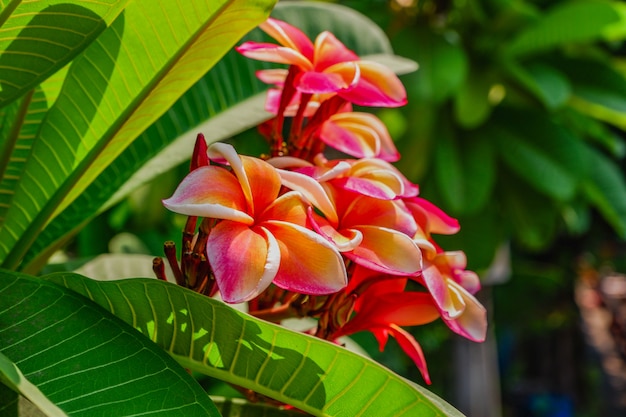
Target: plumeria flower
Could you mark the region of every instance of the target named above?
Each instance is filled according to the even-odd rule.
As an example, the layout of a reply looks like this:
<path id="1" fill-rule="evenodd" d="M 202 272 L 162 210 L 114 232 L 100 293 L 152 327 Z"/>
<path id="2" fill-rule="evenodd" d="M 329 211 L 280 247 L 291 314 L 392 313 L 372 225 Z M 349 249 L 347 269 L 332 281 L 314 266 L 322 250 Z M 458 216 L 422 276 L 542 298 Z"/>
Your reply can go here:
<path id="1" fill-rule="evenodd" d="M 250 300 L 268 287 L 272 282 L 280 288 L 302 293 L 318 295 L 336 292 L 346 285 L 347 278 L 343 260 L 337 249 L 325 239 L 306 227 L 307 219 L 307 206 L 299 192 L 290 192 L 280 195 L 281 179 L 275 168 L 260 159 L 237 155 L 233 146 L 218 143 L 210 146 L 208 152 L 210 160 L 227 166 L 210 165 L 198 167 L 185 178 L 170 198 L 163 201 L 164 205 L 173 212 L 218 220 L 210 231 L 206 247 L 207 256 L 212 268 L 223 299 L 227 302 L 234 303 Z"/>
<path id="2" fill-rule="evenodd" d="M 327 160 L 323 154 L 318 154 L 314 159 L 314 164 L 308 162 L 298 158 L 287 158 L 281 157 L 268 159 L 269 163 L 278 168 L 287 169 L 310 176 L 320 183 L 328 183 L 337 188 L 380 199 L 387 200 L 399 198 L 408 198 L 416 196 L 419 190 L 417 186 L 411 183 L 397 168 L 385 161 L 375 158 L 364 158 L 356 160 L 347 159 L 333 160 Z"/>
<path id="3" fill-rule="evenodd" d="M 309 219 L 314 230 L 331 242 L 341 251 L 343 256 L 370 269 L 394 275 L 419 275 L 421 268 L 421 251 L 412 238 L 418 228 L 414 219 L 401 200 L 383 200 L 333 187 L 332 184 L 319 182 L 306 174 L 279 169 L 282 184 L 293 190 L 299 191 L 319 212 L 309 209 Z"/>
<path id="4" fill-rule="evenodd" d="M 399 160 L 400 155 L 396 148 L 386 127 L 379 118 L 372 114 L 361 112 L 341 112 L 333 115 L 321 125 L 318 135 L 321 140 L 329 146 L 356 158 L 378 158 L 385 161 L 394 162 Z"/>
<path id="5" fill-rule="evenodd" d="M 393 72 L 381 64 L 360 60 L 356 54 L 348 49 L 332 34 L 326 31 L 318 35 L 314 43 L 309 40 L 307 36 L 298 29 L 280 20 L 270 18 L 259 27 L 277 41 L 279 45 L 268 43 L 246 42 L 235 49 L 244 55 L 253 59 L 290 65 L 299 70 L 294 82 L 294 87 L 303 94 L 337 94 L 346 100 L 358 105 L 369 106 L 396 107 L 406 104 L 406 92 L 402 84 Z M 282 86 L 287 74 L 271 70 L 272 72 L 261 71 L 257 74 L 260 79 L 268 81 L 275 85 Z"/>
<path id="6" fill-rule="evenodd" d="M 485 340 L 487 327 L 486 310 L 472 294 L 479 290 L 480 284 L 478 277 L 474 272 L 465 270 L 466 264 L 466 257 L 462 251 L 444 252 L 439 249 L 440 253 L 433 258 L 424 260 L 424 268 L 421 275 L 418 279 L 430 292 L 444 322 L 455 332 L 473 341 L 481 342 Z"/>
<path id="7" fill-rule="evenodd" d="M 356 333 L 360 331 L 369 331 L 377 338 L 381 352 L 385 347 L 389 336 L 394 337 L 402 349 L 415 363 L 426 383 L 431 383 L 425 358 L 421 347 L 412 335 L 401 327 L 422 325 L 433 321 L 439 318 L 440 314 L 434 303 L 431 295 L 425 292 L 405 291 L 407 279 L 396 277 L 386 277 L 365 268 L 357 267 L 346 290 L 348 292 L 358 292 L 358 297 L 354 307 L 355 315 L 343 326 L 330 337 L 335 338 Z"/>

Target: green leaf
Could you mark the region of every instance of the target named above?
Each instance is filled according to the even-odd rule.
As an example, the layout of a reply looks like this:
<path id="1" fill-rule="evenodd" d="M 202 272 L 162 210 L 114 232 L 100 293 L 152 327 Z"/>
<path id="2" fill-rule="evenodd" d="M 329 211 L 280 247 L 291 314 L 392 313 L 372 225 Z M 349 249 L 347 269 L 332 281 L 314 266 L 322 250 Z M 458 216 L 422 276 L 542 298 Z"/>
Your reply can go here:
<path id="1" fill-rule="evenodd" d="M 533 62 L 524 66 L 511 63 L 507 68 L 510 74 L 545 105 L 549 109 L 555 109 L 564 105 L 570 97 L 572 92 L 571 86 L 567 78 L 559 71 L 546 63 L 540 62 Z"/>
<path id="2" fill-rule="evenodd" d="M 536 190 L 552 198 L 562 201 L 570 200 L 574 195 L 577 189 L 579 181 L 586 176 L 589 168 L 589 162 L 587 158 L 587 148 L 580 139 L 571 132 L 553 122 L 540 112 L 501 109 L 494 117 L 495 121 L 495 134 L 502 159 L 518 176 L 526 181 Z"/>
<path id="3" fill-rule="evenodd" d="M 544 250 L 552 240 L 559 224 L 559 211 L 554 202 L 538 192 L 527 184 L 505 172 L 501 174 L 503 186 L 498 188 L 498 200 L 501 205 L 501 209 L 505 216 L 513 235 L 517 242 L 531 250 Z"/>
<path id="4" fill-rule="evenodd" d="M 602 38 L 616 27 L 626 25 L 626 20 L 620 11 L 619 2 L 581 0 L 583 1 L 561 2 L 541 16 L 535 24 L 518 34 L 507 46 L 505 54 L 518 56 L 546 51 L 556 47 L 568 44 L 593 41 Z"/>
<path id="5" fill-rule="evenodd" d="M 94 281 L 75 274 L 61 274 L 47 275 L 47 280 L 66 286 L 91 299 L 140 331 L 168 352 L 185 367 L 249 389 L 318 416 L 357 416 L 361 415 L 386 416 L 460 416 L 459 412 L 426 390 L 405 380 L 371 360 L 347 350 L 341 346 L 253 318 L 222 303 L 173 284 L 151 279 L 134 279 L 104 282 Z"/>
<path id="6" fill-rule="evenodd" d="M 190 375 L 158 347 L 105 310 L 74 292 L 42 280 L 5 271 L 0 272 L 0 352 L 16 365 L 27 380 L 33 384 L 51 401 L 68 414 L 89 416 L 98 415 L 179 415 L 218 416 L 217 410 L 208 397 Z"/>
<path id="7" fill-rule="evenodd" d="M 218 61 L 240 37 L 265 18 L 274 4 L 274 0 L 235 0 L 179 2 L 169 1 L 156 4 L 149 0 L 134 0 L 124 11 L 83 53 L 73 60 L 61 93 L 46 115 L 14 195 L 0 234 L 0 257 L 5 267 L 16 267 L 45 224 L 71 204 L 130 144 Z"/>
<path id="8" fill-rule="evenodd" d="M 128 0 L 106 0 L 95 2 L 86 2 L 61 0 L 28 2 L 17 0 L 12 0 L 0 10 L 0 26 L 2 30 L 0 41 L 0 66 L 2 70 L 0 78 L 0 108 L 18 98 L 69 62 L 94 41 L 121 12 Z"/>
<path id="9" fill-rule="evenodd" d="M 493 141 L 488 137 L 479 133 L 462 137 L 455 136 L 450 130 L 443 126 L 439 130 L 438 142 L 434 151 L 435 162 L 434 169 L 439 191 L 451 213 L 455 215 L 470 215 L 482 209 L 488 200 L 495 181 L 496 168 Z"/>
<path id="10" fill-rule="evenodd" d="M 453 94 L 461 86 L 467 75 L 469 65 L 467 56 L 460 43 L 451 41 L 452 36 L 442 36 L 424 28 L 420 28 L 410 35 L 415 39 L 411 44 L 411 54 L 418 62 L 421 68 L 416 73 L 411 75 L 406 84 L 410 95 L 414 100 L 441 103 Z"/>
<path id="11" fill-rule="evenodd" d="M 3 383 L 22 395 L 34 404 L 48 416 L 53 417 L 59 417 L 68 415 L 50 401 L 38 388 L 28 381 L 14 363 L 0 352 L 0 384 Z"/>
<path id="12" fill-rule="evenodd" d="M 595 206 L 614 229 L 622 238 L 626 237 L 626 183 L 622 172 L 618 166 L 611 160 L 599 152 L 590 148 L 588 152 L 591 163 L 590 177 L 583 182 L 583 189 L 589 201 Z"/>
<path id="13" fill-rule="evenodd" d="M 485 122 L 490 116 L 492 109 L 492 104 L 490 98 L 490 92 L 495 83 L 492 75 L 488 73 L 478 70 L 474 70 L 469 73 L 467 78 L 463 84 L 455 91 L 454 100 L 454 116 L 459 125 L 467 129 L 476 128 Z"/>
<path id="14" fill-rule="evenodd" d="M 276 65 L 245 58 L 235 51 L 230 51 L 219 63 L 178 100 L 176 104 L 142 134 L 81 195 L 44 229 L 26 256 L 26 271 L 36 271 L 49 255 L 51 250 L 62 245 L 69 235 L 104 208 L 118 201 L 140 185 L 190 158 L 197 133 L 202 132 L 209 142 L 223 140 L 245 129 L 256 125 L 272 116 L 264 111 L 264 105 L 266 86 L 256 79 L 255 71 Z M 372 22 L 344 7 L 333 5 L 306 2 L 292 3 L 279 3 L 272 16 L 288 20 L 293 24 L 300 24 L 305 20 L 312 37 L 324 30 L 336 31 L 352 50 L 360 54 L 375 54 L 377 58 L 391 56 L 387 39 Z M 267 38 L 259 29 L 247 35 L 247 39 L 259 41 Z M 405 71 L 409 69 L 403 61 L 398 64 L 394 61 L 395 69 Z M 310 20 L 307 16 L 311 13 L 325 18 Z"/>

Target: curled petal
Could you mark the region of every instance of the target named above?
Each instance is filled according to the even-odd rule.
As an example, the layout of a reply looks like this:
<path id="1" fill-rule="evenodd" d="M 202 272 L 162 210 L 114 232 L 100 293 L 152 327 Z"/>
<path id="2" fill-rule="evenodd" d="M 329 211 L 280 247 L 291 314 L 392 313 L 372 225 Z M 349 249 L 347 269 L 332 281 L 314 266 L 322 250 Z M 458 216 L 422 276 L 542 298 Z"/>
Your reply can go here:
<path id="1" fill-rule="evenodd" d="M 296 50 L 290 48 L 278 46 L 274 44 L 267 43 L 245 42 L 243 44 L 235 48 L 240 53 L 246 57 L 262 61 L 292 65 L 294 65 L 304 71 L 308 71 L 314 68 L 312 64 L 303 54 Z"/>
<path id="2" fill-rule="evenodd" d="M 428 224 L 427 227 L 429 233 L 442 234 L 448 235 L 457 233 L 460 230 L 459 221 L 449 216 L 439 208 L 432 203 L 420 197 L 415 197 L 406 200 L 408 207 L 413 211 L 420 210 L 425 217 Z"/>
<path id="3" fill-rule="evenodd" d="M 389 329 L 389 331 L 396 340 L 404 352 L 412 359 L 422 375 L 423 379 L 427 384 L 431 384 L 431 383 L 424 354 L 421 347 L 411 334 L 407 332 L 403 329 L 397 326 L 392 324 Z"/>
<path id="4" fill-rule="evenodd" d="M 244 225 L 228 221 L 222 221 L 212 229 L 207 242 L 207 256 L 212 268 L 223 299 L 229 303 L 237 303 L 246 301 L 251 299 L 267 288 L 277 274 L 281 260 L 279 245 L 275 238 L 264 227 L 256 227 L 252 229 Z"/>
<path id="5" fill-rule="evenodd" d="M 286 156 L 275 157 L 271 158 L 266 161 L 267 162 L 276 168 L 283 169 L 292 169 L 296 168 L 309 167 L 313 166 L 311 163 L 303 159 L 294 157 Z"/>
<path id="6" fill-rule="evenodd" d="M 277 41 L 282 45 L 296 50 L 300 52 L 311 61 L 313 60 L 313 54 L 314 46 L 310 39 L 299 29 L 283 21 L 273 18 L 269 18 L 259 26 L 262 30 Z"/>
<path id="7" fill-rule="evenodd" d="M 487 325 L 486 310 L 475 297 L 470 294 L 462 287 L 451 280 L 447 283 L 462 297 L 465 307 L 462 315 L 452 320 L 444 319 L 449 328 L 458 334 L 463 336 L 473 341 L 480 342 L 484 341 L 486 337 Z"/>
<path id="8" fill-rule="evenodd" d="M 319 137 L 330 146 L 356 158 L 376 157 L 386 161 L 393 162 L 397 161 L 400 155 L 393 142 L 385 125 L 374 115 L 361 112 L 345 112 L 332 115 L 322 126 Z"/>
<path id="9" fill-rule="evenodd" d="M 429 264 L 423 269 L 421 279 L 424 284 L 432 296 L 437 306 L 444 317 L 453 318 L 461 315 L 465 307 L 462 298 L 457 292 L 451 291 L 448 285 L 449 281 L 434 264 Z"/>
<path id="10" fill-rule="evenodd" d="M 422 262 L 421 252 L 413 240 L 406 235 L 395 230 L 372 226 L 357 226 L 353 228 L 362 233 L 363 239 L 360 245 L 351 252 L 345 252 L 344 255 L 358 264 L 376 271 L 387 273 L 393 275 L 402 275 L 413 276 L 421 274 Z"/>
<path id="11" fill-rule="evenodd" d="M 320 184 L 312 178 L 306 175 L 300 173 L 284 170 L 278 170 L 282 184 L 289 189 L 300 192 L 309 203 L 313 205 L 323 213 L 331 224 L 337 224 L 338 220 L 338 216 L 333 203 L 326 192 Z"/>
<path id="12" fill-rule="evenodd" d="M 272 220 L 278 220 L 296 224 L 300 226 L 305 227 L 307 223 L 308 214 L 307 213 L 307 206 L 302 196 L 299 192 L 292 191 L 284 194 L 277 198 L 257 219 L 259 223 Z"/>
<path id="13" fill-rule="evenodd" d="M 210 159 L 229 164 L 239 181 L 241 189 L 246 198 L 248 205 L 248 213 L 254 217 L 257 211 L 263 211 L 276 197 L 281 187 L 280 178 L 274 167 L 259 159 L 246 156 L 239 156 L 232 145 L 221 143 L 214 143 L 208 149 L 208 154 Z"/>
<path id="14" fill-rule="evenodd" d="M 254 220 L 248 213 L 248 205 L 239 183 L 233 174 L 224 168 L 213 166 L 204 166 L 196 169 L 186 176 L 170 198 L 163 200 L 164 206 L 174 212 L 185 215 L 230 220 L 246 224 L 252 224 Z"/>
<path id="15" fill-rule="evenodd" d="M 315 71 L 321 71 L 335 64 L 350 61 L 358 61 L 359 57 L 355 53 L 350 50 L 330 32 L 324 31 L 317 36 L 314 47 L 314 53 Z"/>
<path id="16" fill-rule="evenodd" d="M 281 288 L 299 293 L 319 295 L 337 292 L 347 285 L 347 275 L 342 257 L 336 249 L 322 237 L 310 230 L 294 224 L 278 221 L 268 221 L 263 224 L 275 237 L 280 247 L 281 255 L 280 267 L 278 273 L 274 279 L 274 283 Z"/>
<path id="17" fill-rule="evenodd" d="M 357 230 L 351 229 L 343 229 L 339 231 L 326 220 L 322 217 L 314 214 L 313 210 L 309 210 L 309 217 L 314 230 L 319 234 L 335 245 L 340 252 L 352 251 L 362 243 L 362 233 Z"/>
<path id="18" fill-rule="evenodd" d="M 398 107 L 407 104 L 405 88 L 393 71 L 383 65 L 377 63 L 366 61 L 359 61 L 360 74 L 360 78 L 355 88 L 347 91 L 342 91 L 340 95 L 347 100 L 355 104 L 365 106 L 388 107 Z"/>

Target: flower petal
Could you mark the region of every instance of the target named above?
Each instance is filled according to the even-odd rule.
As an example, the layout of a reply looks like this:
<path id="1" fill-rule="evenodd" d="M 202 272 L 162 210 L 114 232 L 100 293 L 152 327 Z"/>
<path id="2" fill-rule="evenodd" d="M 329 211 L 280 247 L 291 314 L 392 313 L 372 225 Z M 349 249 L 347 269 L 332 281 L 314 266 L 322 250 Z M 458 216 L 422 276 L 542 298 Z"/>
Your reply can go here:
<path id="1" fill-rule="evenodd" d="M 311 210 L 309 211 L 311 224 L 316 232 L 334 244 L 340 252 L 345 252 L 354 250 L 362 241 L 362 234 L 358 230 L 348 229 L 343 229 L 339 231 L 324 218 L 321 216 L 317 215 Z"/>
<path id="2" fill-rule="evenodd" d="M 354 228 L 362 233 L 363 237 L 361 244 L 351 252 L 343 252 L 345 256 L 357 263 L 373 270 L 387 273 L 393 275 L 417 275 L 421 272 L 422 262 L 421 252 L 413 240 L 406 235 L 395 230 L 372 226 L 355 226 Z"/>
<path id="3" fill-rule="evenodd" d="M 257 220 L 260 223 L 271 220 L 278 220 L 296 224 L 303 227 L 306 227 L 308 217 L 307 210 L 307 205 L 302 196 L 299 192 L 291 191 L 279 196 L 261 215 Z"/>
<path id="4" fill-rule="evenodd" d="M 463 336 L 473 341 L 479 342 L 483 342 L 486 337 L 487 325 L 486 310 L 475 297 L 470 294 L 462 287 L 453 281 L 448 279 L 448 284 L 453 288 L 461 295 L 465 305 L 465 308 L 462 315 L 453 320 L 444 319 L 449 328 L 458 334 Z"/>
<path id="5" fill-rule="evenodd" d="M 448 235 L 457 233 L 460 230 L 459 221 L 449 216 L 442 210 L 427 200 L 420 197 L 415 197 L 410 199 L 406 199 L 407 206 L 412 210 L 421 210 L 424 214 L 428 223 L 427 229 L 429 233 L 442 234 Z"/>
<path id="6" fill-rule="evenodd" d="M 431 383 L 424 354 L 421 347 L 411 334 L 410 334 L 403 329 L 395 325 L 391 325 L 388 330 L 398 343 L 404 352 L 412 359 L 422 375 L 425 382 L 430 385 Z"/>
<path id="7" fill-rule="evenodd" d="M 309 176 L 295 172 L 279 169 L 278 172 L 281 179 L 282 185 L 292 190 L 300 192 L 305 198 L 311 204 L 321 211 L 326 217 L 331 224 L 337 224 L 338 220 L 337 214 L 334 205 L 325 190 L 319 183 Z"/>
<path id="8" fill-rule="evenodd" d="M 340 96 L 355 104 L 365 106 L 388 107 L 398 107 L 407 104 L 405 88 L 393 71 L 383 65 L 377 63 L 366 61 L 359 61 L 360 77 L 355 88 L 340 93 Z"/>
<path id="9" fill-rule="evenodd" d="M 314 46 L 310 39 L 299 29 L 283 21 L 269 17 L 265 22 L 259 25 L 259 28 L 269 35 L 281 44 L 286 47 L 292 48 L 300 52 L 311 61 L 313 60 L 313 54 Z"/>
<path id="10" fill-rule="evenodd" d="M 310 230 L 294 224 L 278 221 L 268 221 L 263 224 L 276 238 L 280 247 L 281 255 L 281 261 L 278 273 L 274 279 L 274 283 L 281 288 L 299 293 L 320 295 L 333 293 L 339 291 L 347 285 L 347 275 L 342 257 L 336 249 L 322 237 Z"/>
<path id="11" fill-rule="evenodd" d="M 340 74 L 322 72 L 306 71 L 299 74 L 296 78 L 294 83 L 299 92 L 311 94 L 320 94 L 335 93 L 349 88 L 351 84 L 351 78 L 347 79 Z"/>
<path id="12" fill-rule="evenodd" d="M 224 168 L 213 166 L 204 166 L 196 169 L 186 176 L 170 198 L 163 200 L 164 206 L 170 210 L 184 215 L 231 220 L 246 224 L 253 224 L 253 218 L 247 213 L 248 209 L 247 203 L 239 183 L 234 175 Z"/>
<path id="13" fill-rule="evenodd" d="M 247 156 L 242 156 L 238 155 L 233 146 L 228 144 L 220 143 L 214 143 L 208 149 L 208 153 L 211 160 L 215 160 L 229 164 L 239 181 L 242 190 L 248 203 L 248 213 L 253 217 L 262 211 L 274 201 L 281 187 L 280 177 L 273 166 L 259 159 Z"/>
<path id="14" fill-rule="evenodd" d="M 223 299 L 229 303 L 237 303 L 250 300 L 267 288 L 277 274 L 281 260 L 279 245 L 275 238 L 264 227 L 256 227 L 252 229 L 244 225 L 229 221 L 221 221 L 211 231 L 207 243 L 207 256 L 212 268 Z"/>
<path id="15" fill-rule="evenodd" d="M 294 65 L 304 71 L 312 70 L 313 64 L 301 53 L 291 48 L 278 46 L 270 43 L 245 42 L 234 49 L 246 57 L 262 61 L 284 64 Z"/>
<path id="16" fill-rule="evenodd" d="M 350 61 L 358 61 L 359 57 L 354 52 L 350 50 L 330 32 L 324 31 L 317 36 L 314 47 L 314 57 L 313 61 L 315 66 L 315 71 L 321 71 L 335 64 Z"/>

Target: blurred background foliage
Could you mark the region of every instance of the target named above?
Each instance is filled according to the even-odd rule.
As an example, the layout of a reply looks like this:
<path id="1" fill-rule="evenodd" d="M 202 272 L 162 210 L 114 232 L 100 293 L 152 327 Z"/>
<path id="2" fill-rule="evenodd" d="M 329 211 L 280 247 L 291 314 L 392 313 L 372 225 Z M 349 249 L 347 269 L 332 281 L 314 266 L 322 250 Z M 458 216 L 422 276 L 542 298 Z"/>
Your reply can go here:
<path id="1" fill-rule="evenodd" d="M 374 20 L 388 35 L 396 54 L 418 61 L 420 70 L 402 77 L 408 92 L 409 104 L 403 108 L 378 111 L 403 156 L 398 166 L 410 180 L 420 184 L 421 194 L 461 220 L 462 230 L 458 235 L 438 240 L 445 249 L 463 249 L 468 255 L 469 266 L 488 278 L 484 292 L 496 331 L 501 385 L 502 416 L 596 416 L 620 411 L 608 409 L 603 372 L 585 342 L 574 292 L 583 270 L 625 272 L 626 190 L 624 171 L 626 116 L 626 60 L 623 40 L 626 36 L 626 4 L 616 1 L 568 0 L 337 0 Z M 84 258 L 105 252 L 161 253 L 164 240 L 178 241 L 184 220 L 164 210 L 159 200 L 169 195 L 188 169 L 183 165 L 165 174 L 101 215 L 78 235 L 68 250 L 72 257 Z M 455 404 L 453 391 L 459 370 L 451 360 L 456 340 L 442 325 L 432 324 L 414 330 L 425 351 L 436 392 Z M 372 355 L 403 375 L 418 381 L 417 372 L 393 342 L 382 355 L 369 335 L 356 336 Z M 255 153 L 259 137 L 251 130 L 234 138 L 241 153 Z M 505 254 L 502 273 L 488 275 L 497 251 Z"/>

